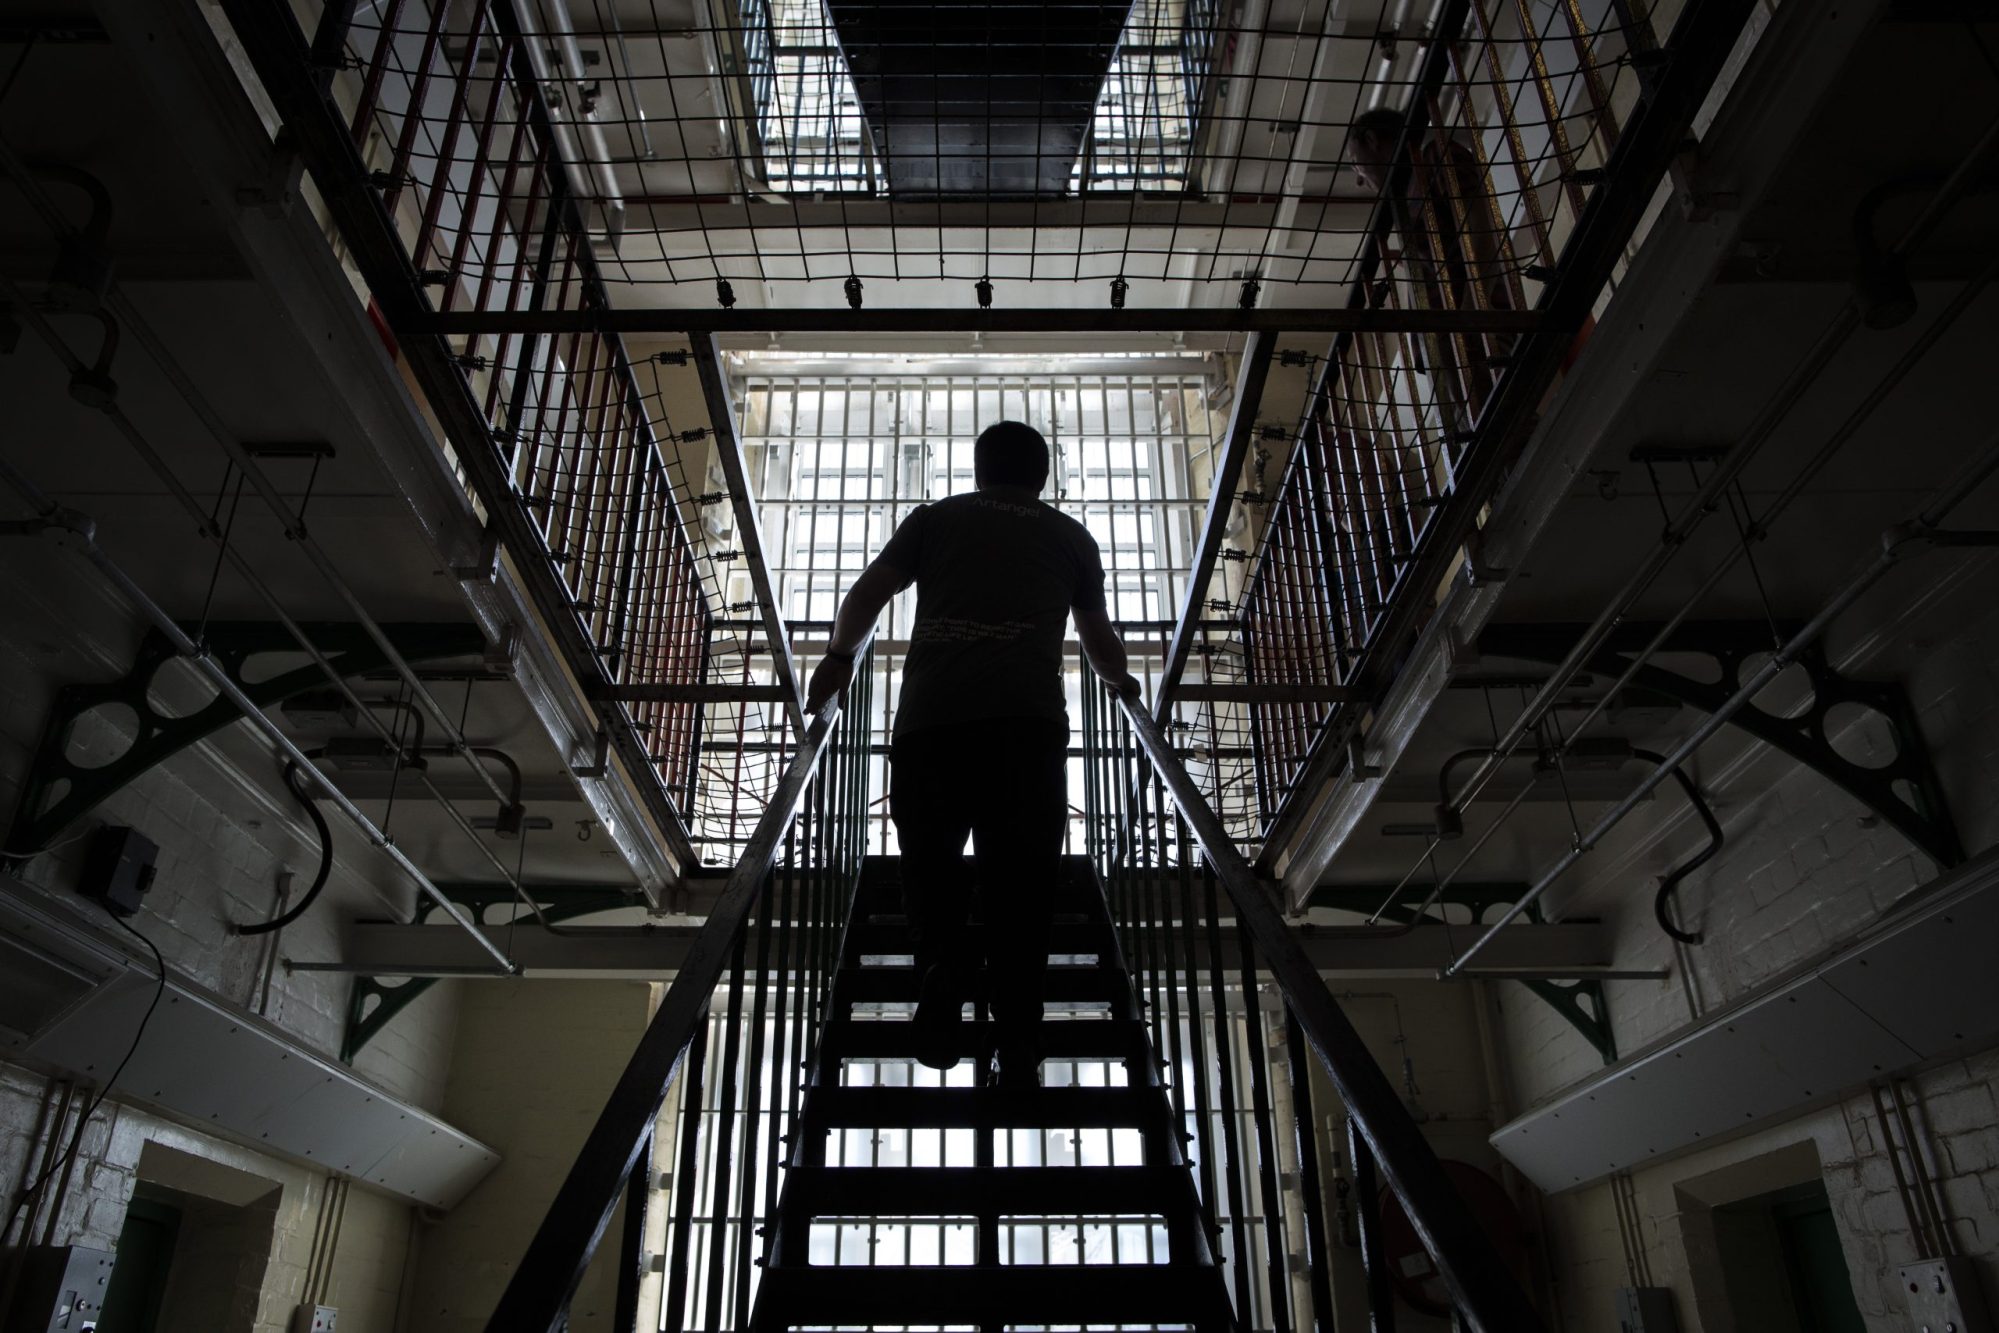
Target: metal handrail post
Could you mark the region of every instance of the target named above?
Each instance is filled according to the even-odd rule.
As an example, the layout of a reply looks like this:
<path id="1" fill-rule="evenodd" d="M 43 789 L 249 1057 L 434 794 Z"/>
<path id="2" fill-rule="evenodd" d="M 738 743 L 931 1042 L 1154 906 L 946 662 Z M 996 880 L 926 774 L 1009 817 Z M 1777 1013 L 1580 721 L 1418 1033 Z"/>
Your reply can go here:
<path id="1" fill-rule="evenodd" d="M 1449 1289 L 1452 1301 L 1476 1333 L 1535 1333 L 1546 1325 L 1483 1232 L 1395 1091 L 1285 923 L 1264 883 L 1259 880 L 1146 709 L 1120 698 L 1136 740 L 1159 775 L 1235 907 L 1239 932 L 1254 946 L 1290 1004 L 1300 1026 Z"/>
<path id="2" fill-rule="evenodd" d="M 606 1227 L 646 1135 L 651 1131 L 698 1028 L 706 1023 L 711 997 L 736 954 L 737 941 L 766 890 L 778 854 L 834 740 L 843 700 L 836 696 L 813 715 L 804 736 L 706 922 L 618 1080 L 488 1321 L 486 1333 L 550 1333 L 560 1322 Z M 865 665 L 855 675 L 865 683 Z"/>

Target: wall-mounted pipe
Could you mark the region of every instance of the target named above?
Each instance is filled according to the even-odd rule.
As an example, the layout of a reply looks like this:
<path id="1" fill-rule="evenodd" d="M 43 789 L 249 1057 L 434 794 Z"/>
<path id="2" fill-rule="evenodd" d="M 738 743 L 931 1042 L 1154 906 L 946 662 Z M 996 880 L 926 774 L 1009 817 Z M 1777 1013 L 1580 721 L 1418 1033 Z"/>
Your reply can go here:
<path id="1" fill-rule="evenodd" d="M 557 140 L 558 152 L 578 197 L 594 199 L 602 210 L 607 240 L 613 253 L 617 252 L 624 232 L 626 207 L 603 130 L 595 112 L 594 95 L 586 90 L 584 57 L 576 38 L 576 25 L 565 0 L 527 0 L 516 9 L 528 61 L 545 92 L 545 100 Z M 563 70 L 559 74 L 551 69 L 544 43 L 551 44 Z"/>
<path id="2" fill-rule="evenodd" d="M 203 653 L 172 616 L 148 595 L 95 541 L 94 526 L 87 518 L 56 506 L 4 458 L 0 458 L 0 478 L 50 524 L 49 531 L 88 559 L 168 639 L 179 653 L 241 711 L 246 722 L 266 735 L 279 752 L 305 772 L 318 774 L 308 755 L 251 700 L 212 654 Z M 392 860 L 418 888 L 479 943 L 505 973 L 514 974 L 520 970 L 484 932 L 351 801 L 322 776 L 318 780 L 322 790 L 369 842 Z"/>
<path id="3" fill-rule="evenodd" d="M 1572 846 L 1461 955 L 1441 971 L 1444 978 L 1457 977 L 1469 961 L 1611 831 L 1724 724 L 1751 701 L 1823 634 L 1830 624 L 1912 551 L 1954 544 L 1939 527 L 1962 500 L 1999 469 L 1999 437 L 1994 437 L 1960 475 L 1938 492 L 1916 516 L 1881 533 L 1879 553 L 1843 585 L 1835 595 L 1683 740 L 1661 759 L 1633 791 L 1610 809 L 1588 832 L 1578 836 Z"/>

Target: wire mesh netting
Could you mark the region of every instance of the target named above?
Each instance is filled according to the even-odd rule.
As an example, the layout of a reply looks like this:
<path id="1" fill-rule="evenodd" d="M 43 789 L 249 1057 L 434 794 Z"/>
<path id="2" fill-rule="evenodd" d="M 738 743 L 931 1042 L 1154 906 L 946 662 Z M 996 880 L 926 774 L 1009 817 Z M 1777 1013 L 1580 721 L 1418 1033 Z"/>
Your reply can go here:
<path id="1" fill-rule="evenodd" d="M 474 308 L 509 308 L 503 279 L 517 260 L 481 237 L 495 211 L 528 224 L 553 195 L 582 221 L 623 304 L 793 306 L 970 304 L 972 283 L 990 279 L 1002 304 L 1099 304 L 1113 298 L 1145 305 L 1309 304 L 1370 286 L 1386 265 L 1401 272 L 1372 302 L 1413 286 L 1452 309 L 1521 309 L 1586 203 L 1653 46 L 1651 19 L 1621 0 L 1475 0 L 1415 5 L 1252 4 L 1232 23 L 1212 0 L 1146 0 L 1125 10 L 1111 40 L 1069 16 L 1086 5 L 996 4 L 937 7 L 921 20 L 883 18 L 906 10 L 835 0 L 704 0 L 690 10 L 649 0 L 513 0 L 484 6 L 407 3 L 355 15 L 339 87 L 351 100 L 356 144 L 450 279 L 480 287 Z"/>

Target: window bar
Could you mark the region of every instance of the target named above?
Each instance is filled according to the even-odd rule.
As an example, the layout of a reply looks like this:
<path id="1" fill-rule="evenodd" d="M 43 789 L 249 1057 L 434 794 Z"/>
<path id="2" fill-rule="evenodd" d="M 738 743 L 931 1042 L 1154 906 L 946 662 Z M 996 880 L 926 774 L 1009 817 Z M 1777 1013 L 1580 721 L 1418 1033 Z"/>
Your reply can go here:
<path id="1" fill-rule="evenodd" d="M 1274 1333 L 1290 1333 L 1289 1284 L 1273 1109 L 1269 1083 L 1268 1056 L 1263 1028 L 1263 1013 L 1254 952 L 1248 931 L 1238 929 L 1241 941 L 1240 976 L 1244 1007 L 1247 1064 L 1250 1074 L 1258 1172 L 1264 1226 L 1270 1318 Z"/>

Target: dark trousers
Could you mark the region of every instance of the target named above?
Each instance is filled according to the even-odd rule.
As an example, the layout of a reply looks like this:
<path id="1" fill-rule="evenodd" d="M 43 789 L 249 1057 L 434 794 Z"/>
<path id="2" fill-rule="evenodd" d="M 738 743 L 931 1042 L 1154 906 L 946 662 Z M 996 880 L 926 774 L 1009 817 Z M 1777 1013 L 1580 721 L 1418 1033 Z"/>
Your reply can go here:
<path id="1" fill-rule="evenodd" d="M 971 973 L 980 960 L 966 930 L 975 902 L 983 925 L 994 1012 L 1002 1043 L 1028 1041 L 1041 1016 L 1051 917 L 1066 820 L 1066 726 L 1046 719 L 1011 718 L 923 729 L 893 741 L 889 802 L 900 840 L 905 908 L 912 926 L 919 973 L 942 964 L 956 980 L 955 991 L 969 997 Z M 964 856 L 968 836 L 975 850 L 972 864 Z"/>

